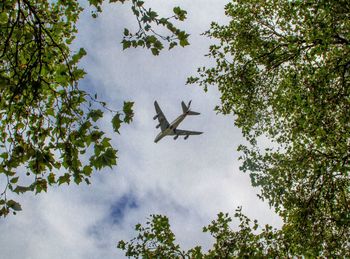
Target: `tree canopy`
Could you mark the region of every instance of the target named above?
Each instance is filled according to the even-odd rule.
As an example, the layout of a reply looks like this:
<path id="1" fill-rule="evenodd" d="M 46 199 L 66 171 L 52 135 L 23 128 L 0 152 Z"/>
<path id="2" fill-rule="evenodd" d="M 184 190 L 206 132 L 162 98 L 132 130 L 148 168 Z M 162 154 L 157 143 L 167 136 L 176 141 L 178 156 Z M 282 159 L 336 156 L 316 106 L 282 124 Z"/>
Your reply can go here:
<path id="1" fill-rule="evenodd" d="M 217 62 L 213 67 L 202 67 L 198 69 L 199 75 L 188 79 L 188 83 L 196 83 L 206 88 L 217 86 L 221 94 L 221 105 L 217 106 L 217 111 L 234 117 L 234 122 L 242 131 L 249 144 L 239 146 L 242 163 L 241 170 L 250 174 L 252 185 L 261 188 L 260 198 L 267 201 L 283 219 L 284 223 L 280 230 L 274 230 L 269 226 L 259 229 L 255 222 L 251 227 L 248 219 L 241 213 L 236 214 L 240 222 L 240 228 L 235 231 L 227 227 L 231 217 L 220 213 L 218 220 L 204 230 L 210 231 L 216 239 L 214 246 L 207 254 L 198 253 L 199 247 L 184 253 L 174 243 L 174 237 L 169 234 L 166 220 L 162 218 L 163 225 L 157 223 L 159 215 L 154 217 L 143 227 L 138 227 L 139 236 L 129 242 L 122 241 L 119 246 L 129 256 L 150 258 L 148 252 L 160 255 L 169 249 L 178 253 L 172 258 L 227 258 L 248 256 L 269 257 L 291 257 L 295 256 L 322 257 L 350 256 L 350 162 L 350 90 L 349 86 L 350 52 L 350 5 L 348 1 L 317 1 L 237 0 L 226 4 L 225 13 L 231 19 L 227 25 L 212 24 L 210 29 L 205 34 L 219 42 L 210 47 L 208 56 Z"/>
<path id="2" fill-rule="evenodd" d="M 237 230 L 233 231 L 230 225 L 232 218 L 226 213 L 219 213 L 217 219 L 212 221 L 211 224 L 203 228 L 203 232 L 208 232 L 214 239 L 214 244 L 210 250 L 205 253 L 199 245 L 186 251 L 181 249 L 180 245 L 175 242 L 175 236 L 170 227 L 169 220 L 166 216 L 158 215 L 151 215 L 145 226 L 138 224 L 135 229 L 139 234 L 133 239 L 128 242 L 122 241 L 118 242 L 118 248 L 124 251 L 126 256 L 137 258 L 247 258 L 252 257 L 256 258 L 271 257 L 287 257 L 291 255 L 289 246 L 283 238 L 282 232 L 275 229 L 268 225 L 261 228 L 256 220 L 251 225 L 251 220 L 241 212 L 242 208 L 238 208 L 234 216 L 240 223 Z M 255 234 L 257 230 L 261 233 Z"/>
<path id="3" fill-rule="evenodd" d="M 120 110 L 114 110 L 110 108 L 94 94 L 86 92 L 79 88 L 79 80 L 83 78 L 85 72 L 77 66 L 81 58 L 88 53 L 82 48 L 74 53 L 69 48 L 77 33 L 76 23 L 83 9 L 78 1 L 72 0 L 51 1 L 47 0 L 5 0 L 0 3 L 0 154 L 0 192 L 0 216 L 6 216 L 10 211 L 15 212 L 21 210 L 21 206 L 13 197 L 15 193 L 20 194 L 30 191 L 40 192 L 47 191 L 48 185 L 68 184 L 73 180 L 77 185 L 83 181 L 88 182 L 93 171 L 116 165 L 117 159 L 117 149 L 111 145 L 110 140 L 98 126 L 98 121 L 106 110 L 115 114 L 112 120 L 113 129 L 119 133 L 120 124 L 131 122 L 133 114 L 132 108 L 133 103 L 128 100 Z M 132 12 L 136 18 L 140 29 L 134 33 L 124 29 L 123 48 L 142 46 L 149 49 L 157 56 L 166 43 L 170 49 L 177 45 L 184 46 L 188 45 L 188 34 L 178 28 L 172 23 L 173 19 L 183 21 L 186 17 L 186 12 L 179 7 L 174 7 L 172 17 L 161 17 L 153 10 L 146 7 L 142 0 L 110 0 L 111 3 L 130 3 Z M 91 15 L 96 18 L 101 10 L 102 0 L 90 0 L 87 2 L 95 8 Z M 157 33 L 157 27 L 165 27 L 164 34 Z"/>
<path id="4" fill-rule="evenodd" d="M 153 214 L 145 226 L 137 225 L 138 236 L 129 242 L 120 241 L 118 245 L 128 256 L 137 257 L 198 258 L 267 257 L 319 256 L 324 257 L 350 256 L 350 162 L 350 92 L 349 87 L 350 49 L 350 4 L 346 1 L 320 1 L 235 0 L 226 5 L 225 12 L 231 21 L 226 25 L 213 24 L 205 34 L 219 42 L 210 47 L 208 56 L 216 61 L 215 66 L 198 68 L 199 75 L 188 80 L 206 88 L 216 86 L 221 93 L 221 105 L 217 106 L 217 111 L 234 117 L 234 124 L 239 127 L 250 144 L 239 146 L 242 163 L 241 170 L 250 174 L 252 185 L 261 188 L 260 198 L 267 201 L 284 220 L 281 230 L 274 229 L 270 226 L 260 227 L 256 221 L 252 221 L 238 209 L 234 215 L 240 224 L 237 231 L 230 228 L 231 216 L 219 212 L 218 218 L 205 228 L 215 239 L 213 247 L 206 253 L 199 246 L 184 252 L 176 242 L 167 217 Z M 21 206 L 12 196 L 30 191 L 45 192 L 49 185 L 88 182 L 93 171 L 114 166 L 117 161 L 117 149 L 111 145 L 110 140 L 97 125 L 105 110 L 113 113 L 112 126 L 117 133 L 122 123 L 131 123 L 133 114 L 133 102 L 127 102 L 117 110 L 110 108 L 94 94 L 81 90 L 78 83 L 85 73 L 78 65 L 80 59 L 87 54 L 84 48 L 72 53 L 70 46 L 77 33 L 76 23 L 83 8 L 75 0 L 5 0 L 0 3 L 0 181 L 0 217 L 21 210 Z M 161 17 L 141 0 L 110 0 L 111 3 L 129 3 L 139 28 L 135 33 L 124 28 L 123 48 L 138 47 L 148 48 L 156 56 L 166 45 L 170 49 L 177 45 L 188 46 L 188 34 L 174 25 L 173 20 L 184 21 L 187 12 L 175 6 L 171 17 Z M 91 16 L 96 18 L 102 10 L 102 0 L 87 0 L 94 8 Z M 163 27 L 165 34 L 159 34 L 156 27 Z"/>

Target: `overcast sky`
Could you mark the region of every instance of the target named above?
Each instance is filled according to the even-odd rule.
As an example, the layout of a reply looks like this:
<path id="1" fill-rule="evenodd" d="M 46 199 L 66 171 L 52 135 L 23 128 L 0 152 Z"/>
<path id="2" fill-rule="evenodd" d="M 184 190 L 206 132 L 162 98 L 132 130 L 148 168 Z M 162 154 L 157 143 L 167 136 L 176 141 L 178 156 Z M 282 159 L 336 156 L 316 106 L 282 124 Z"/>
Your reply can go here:
<path id="1" fill-rule="evenodd" d="M 249 176 L 239 172 L 239 155 L 236 150 L 239 144 L 244 143 L 240 130 L 234 126 L 234 117 L 218 115 L 212 110 L 220 101 L 218 91 L 213 87 L 206 93 L 198 86 L 185 86 L 186 78 L 195 73 L 197 67 L 211 62 L 203 56 L 207 53 L 210 41 L 199 34 L 208 29 L 211 21 L 224 21 L 224 0 L 201 0 L 161 1 L 145 1 L 156 10 L 165 15 L 170 14 L 173 6 L 179 5 L 188 11 L 188 19 L 182 26 L 191 34 L 189 47 L 175 49 L 169 52 L 164 51 L 157 58 L 145 49 L 134 49 L 123 51 L 120 44 L 123 28 L 136 26 L 128 5 L 105 5 L 103 13 L 96 19 L 92 19 L 87 11 L 83 14 L 79 23 L 79 34 L 74 46 L 84 47 L 88 53 L 81 63 L 88 75 L 81 83 L 81 87 L 98 94 L 99 99 L 107 101 L 111 108 L 120 108 L 124 100 L 135 101 L 135 115 L 133 123 L 122 127 L 120 136 L 112 132 L 111 114 L 106 113 L 102 125 L 119 151 L 118 165 L 112 169 L 107 169 L 93 174 L 90 186 L 75 185 L 55 187 L 40 195 L 27 194 L 19 198 L 24 211 L 0 220 L 0 257 L 8 259 L 50 259 L 69 258 L 75 259 L 96 258 L 123 258 L 123 254 L 115 246 L 120 239 L 128 240 L 135 236 L 134 225 L 145 222 L 150 214 L 160 213 L 169 216 L 171 225 L 179 243 L 186 249 L 198 245 L 208 248 L 212 242 L 210 235 L 202 232 L 202 227 L 209 224 L 220 211 L 233 213 L 237 206 L 243 206 L 243 210 L 249 217 L 258 219 L 262 224 L 268 223 L 276 226 L 280 224 L 279 218 L 270 210 L 268 205 L 256 197 L 258 190 L 251 187 Z M 205 132 L 199 136 L 190 136 L 186 141 L 180 136 L 176 141 L 171 137 L 166 137 L 156 144 L 152 142 L 160 130 L 155 128 L 158 123 L 151 118 L 155 115 L 153 103 L 156 99 L 170 122 L 181 113 L 181 101 L 192 101 L 192 110 L 202 112 L 200 116 L 188 117 L 178 128 Z"/>

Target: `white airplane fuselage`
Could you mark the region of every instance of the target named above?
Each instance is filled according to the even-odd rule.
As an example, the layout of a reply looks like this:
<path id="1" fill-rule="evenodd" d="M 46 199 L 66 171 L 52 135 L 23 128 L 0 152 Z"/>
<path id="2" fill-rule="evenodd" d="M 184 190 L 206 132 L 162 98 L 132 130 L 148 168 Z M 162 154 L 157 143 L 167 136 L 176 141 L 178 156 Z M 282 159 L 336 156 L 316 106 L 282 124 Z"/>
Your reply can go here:
<path id="1" fill-rule="evenodd" d="M 188 114 L 188 111 L 182 114 L 178 117 L 171 123 L 169 125 L 165 130 L 160 132 L 156 137 L 154 141 L 156 143 L 164 137 L 168 135 L 172 135 L 175 134 L 176 129 L 178 126 L 185 118 Z"/>

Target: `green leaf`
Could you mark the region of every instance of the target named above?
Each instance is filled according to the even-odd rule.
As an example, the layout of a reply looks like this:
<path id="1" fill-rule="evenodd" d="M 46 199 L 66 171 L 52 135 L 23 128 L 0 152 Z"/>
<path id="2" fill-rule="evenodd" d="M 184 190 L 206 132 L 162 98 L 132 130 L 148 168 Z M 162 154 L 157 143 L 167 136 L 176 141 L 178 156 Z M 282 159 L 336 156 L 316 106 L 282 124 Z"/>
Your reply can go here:
<path id="1" fill-rule="evenodd" d="M 159 53 L 159 49 L 155 48 L 151 48 L 151 50 L 152 54 L 156 56 L 159 55 L 160 51 Z"/>
<path id="2" fill-rule="evenodd" d="M 58 180 L 59 185 L 66 183 L 69 184 L 70 182 L 70 175 L 67 173 L 63 174 L 65 175 L 59 177 Z"/>
<path id="3" fill-rule="evenodd" d="M 93 171 L 91 166 L 84 166 L 83 170 L 83 174 L 87 176 L 90 176 L 91 175 Z"/>
<path id="4" fill-rule="evenodd" d="M 189 43 L 187 39 L 181 39 L 179 43 L 180 45 L 180 46 L 184 47 L 188 45 L 189 45 Z"/>
<path id="5" fill-rule="evenodd" d="M 51 185 L 55 183 L 56 183 L 55 176 L 55 174 L 54 173 L 50 173 L 48 177 L 47 178 L 49 184 Z"/>
<path id="6" fill-rule="evenodd" d="M 125 114 L 124 121 L 125 123 L 129 123 L 132 122 L 133 117 L 134 115 L 133 108 L 134 102 L 130 102 L 131 101 L 127 102 L 124 102 L 123 108 L 124 116 Z"/>
<path id="7" fill-rule="evenodd" d="M 119 134 L 120 134 L 119 130 L 122 122 L 123 122 L 120 118 L 121 115 L 118 113 L 112 118 L 112 122 L 113 130 Z"/>
<path id="8" fill-rule="evenodd" d="M 169 50 L 176 46 L 177 46 L 177 42 L 171 42 L 169 46 Z"/>
<path id="9" fill-rule="evenodd" d="M 88 117 L 92 119 L 95 122 L 102 117 L 103 117 L 103 112 L 101 110 L 97 109 L 98 110 L 91 110 L 89 113 Z"/>
<path id="10" fill-rule="evenodd" d="M 74 55 L 73 54 L 71 64 L 75 64 L 78 63 L 78 62 L 81 58 L 87 54 L 87 53 L 84 48 L 80 48 L 78 52 Z"/>
<path id="11" fill-rule="evenodd" d="M 123 39 L 125 40 L 122 41 L 123 49 L 124 50 L 131 47 L 131 41 Z"/>
<path id="12" fill-rule="evenodd" d="M 8 207 L 9 207 L 16 211 L 20 211 L 22 210 L 21 205 L 17 202 L 13 200 L 8 200 L 10 201 L 6 201 L 8 202 L 6 203 Z"/>
<path id="13" fill-rule="evenodd" d="M 138 7 L 141 7 L 144 3 L 144 1 L 137 1 L 137 3 L 136 3 Z"/>
<path id="14" fill-rule="evenodd" d="M 82 175 L 78 174 L 74 174 L 74 182 L 78 185 L 81 183 L 83 178 Z"/>
<path id="15" fill-rule="evenodd" d="M 8 21 L 8 16 L 6 12 L 1 12 L 0 15 L 0 24 L 6 24 Z"/>
<path id="16" fill-rule="evenodd" d="M 185 20 L 186 18 L 186 14 L 188 13 L 184 10 L 183 10 L 179 7 L 175 7 L 174 6 L 173 11 L 177 16 L 177 18 L 181 21 Z"/>
<path id="17" fill-rule="evenodd" d="M 37 179 L 35 183 L 35 186 L 36 194 L 41 192 L 43 191 L 47 192 L 47 181 L 44 179 Z"/>
<path id="18" fill-rule="evenodd" d="M 12 179 L 11 177 L 10 183 L 14 184 L 18 182 L 19 177 L 13 177 Z"/>
<path id="19" fill-rule="evenodd" d="M 129 31 L 126 27 L 124 30 L 124 36 L 128 36 L 129 35 Z"/>
<path id="20" fill-rule="evenodd" d="M 108 148 L 102 152 L 97 156 L 93 157 L 90 158 L 90 164 L 96 168 L 98 170 L 99 170 L 104 167 L 108 166 L 108 167 L 112 168 L 113 165 L 116 165 L 116 158 L 117 158 L 116 154 L 116 150 L 115 150 L 112 148 Z"/>
<path id="21" fill-rule="evenodd" d="M 26 191 L 31 191 L 31 188 L 29 187 L 17 185 L 15 189 L 12 191 L 18 194 L 28 192 Z"/>

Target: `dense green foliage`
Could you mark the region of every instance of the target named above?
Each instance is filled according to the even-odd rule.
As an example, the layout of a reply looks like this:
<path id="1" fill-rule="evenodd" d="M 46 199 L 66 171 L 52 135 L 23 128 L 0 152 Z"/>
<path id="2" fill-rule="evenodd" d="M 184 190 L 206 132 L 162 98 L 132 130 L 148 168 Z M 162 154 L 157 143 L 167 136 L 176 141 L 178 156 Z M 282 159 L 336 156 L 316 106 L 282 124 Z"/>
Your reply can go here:
<path id="1" fill-rule="evenodd" d="M 235 119 L 235 125 L 240 127 L 249 144 L 240 146 L 238 150 L 242 152 L 242 172 L 249 172 L 253 186 L 259 186 L 262 191 L 260 197 L 268 202 L 283 219 L 284 224 L 281 230 L 273 230 L 269 227 L 257 232 L 245 227 L 235 231 L 226 228 L 227 218 L 220 217 L 209 229 L 217 241 L 209 254 L 197 257 L 220 258 L 251 256 L 265 257 L 270 256 L 289 257 L 296 256 L 317 257 L 350 256 L 350 112 L 350 90 L 349 86 L 350 64 L 350 1 L 312 1 L 242 0 L 232 2 L 226 5 L 225 12 L 231 18 L 228 25 L 220 25 L 213 23 L 206 35 L 217 40 L 217 44 L 211 46 L 208 56 L 216 60 L 215 67 L 200 68 L 198 77 L 189 78 L 189 83 L 198 83 L 206 89 L 216 85 L 221 93 L 221 105 L 216 109 L 223 114 L 232 114 Z M 142 248 L 147 250 L 148 244 L 142 240 L 133 240 L 125 246 L 124 242 L 118 245 L 136 257 L 142 253 L 138 252 L 136 244 L 144 242 Z M 242 226 L 247 226 L 245 217 L 238 216 Z M 162 247 L 161 239 L 156 236 L 156 245 Z M 241 235 L 243 239 L 235 238 Z"/>
<path id="2" fill-rule="evenodd" d="M 114 130 L 119 133 L 120 124 L 132 122 L 132 102 L 125 102 L 122 111 L 114 111 L 106 106 L 104 102 L 98 101 L 97 96 L 79 89 L 78 82 L 85 75 L 84 71 L 78 68 L 78 62 L 87 53 L 83 48 L 72 54 L 70 46 L 77 32 L 76 23 L 83 8 L 74 0 L 4 0 L 0 4 L 0 157 L 0 193 L 0 216 L 5 216 L 11 211 L 21 210 L 21 205 L 12 198 L 14 193 L 19 194 L 29 191 L 41 192 L 47 191 L 48 185 L 69 184 L 72 180 L 77 184 L 83 181 L 89 184 L 89 178 L 94 170 L 115 166 L 117 159 L 117 150 L 97 125 L 105 110 L 115 113 L 112 122 Z M 129 2 L 139 24 L 139 32 L 131 33 L 125 28 L 124 48 L 132 46 L 142 46 L 150 49 L 155 56 L 163 47 L 163 42 L 167 42 L 171 48 L 178 44 L 182 46 L 187 45 L 188 34 L 176 28 L 171 21 L 175 19 L 182 21 L 186 18 L 186 12 L 177 7 L 173 8 L 174 16 L 162 19 L 153 9 L 145 9 L 143 1 L 136 0 L 128 1 L 114 1 L 109 2 Z M 95 9 L 91 16 L 96 17 L 101 10 L 102 0 L 88 0 Z M 157 26 L 164 26 L 170 35 L 161 35 L 155 31 Z"/>
<path id="3" fill-rule="evenodd" d="M 237 230 L 234 232 L 230 226 L 232 219 L 228 214 L 219 213 L 217 219 L 212 221 L 211 224 L 203 228 L 203 232 L 209 232 L 214 239 L 213 247 L 205 253 L 199 245 L 187 251 L 182 250 L 179 245 L 175 243 L 175 234 L 171 231 L 168 217 L 160 215 L 151 215 L 151 219 L 147 222 L 145 227 L 139 224 L 135 228 L 139 232 L 138 236 L 129 242 L 121 241 L 118 244 L 118 248 L 124 251 L 126 256 L 137 258 L 189 258 L 249 258 L 278 257 L 286 257 L 290 256 L 289 246 L 283 238 L 282 232 L 278 231 L 267 225 L 263 228 L 260 228 L 257 221 L 251 224 L 250 219 L 241 213 L 241 208 L 238 208 L 234 216 L 240 223 Z M 260 230 L 258 235 L 253 233 Z"/>

